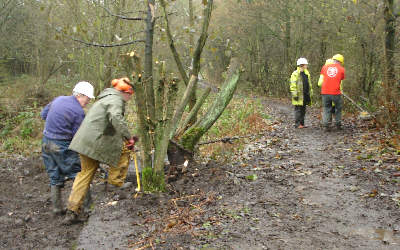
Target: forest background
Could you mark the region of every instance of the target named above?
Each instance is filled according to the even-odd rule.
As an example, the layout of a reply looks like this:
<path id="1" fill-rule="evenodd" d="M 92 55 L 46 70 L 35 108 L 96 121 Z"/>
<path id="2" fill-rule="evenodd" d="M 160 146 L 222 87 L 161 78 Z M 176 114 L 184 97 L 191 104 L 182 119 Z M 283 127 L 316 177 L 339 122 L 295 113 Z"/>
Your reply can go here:
<path id="1" fill-rule="evenodd" d="M 203 140 L 260 132 L 268 120 L 268 114 L 264 114 L 261 103 L 248 96 L 288 97 L 288 78 L 295 67 L 296 58 L 304 57 L 308 58 L 314 91 L 314 104 L 320 106 L 320 98 L 317 82 L 320 69 L 327 59 L 338 53 L 345 56 L 346 79 L 343 83 L 344 91 L 360 105 L 375 116 L 377 126 L 397 134 L 400 124 L 399 107 L 400 85 L 398 75 L 400 63 L 397 57 L 399 51 L 398 18 L 400 11 L 400 1 L 390 0 L 291 0 L 216 0 L 213 5 L 204 48 L 199 61 L 199 86 L 210 85 L 216 93 L 229 77 L 227 69 L 233 58 L 238 58 L 241 64 L 241 74 L 236 95 L 244 99 L 234 98 L 219 120 L 206 134 Z M 39 153 L 43 123 L 39 117 L 40 109 L 57 95 L 69 95 L 74 84 L 81 80 L 89 81 L 95 85 L 96 93 L 109 86 L 110 79 L 126 75 L 121 56 L 134 51 L 140 57 L 145 57 L 145 44 L 148 33 L 146 18 L 152 18 L 154 32 L 152 55 L 154 68 L 150 68 L 156 83 L 167 75 L 169 79 L 182 79 L 177 84 L 179 96 L 185 91 L 185 82 L 170 48 L 172 39 L 186 75 L 193 71 L 193 66 L 196 43 L 203 33 L 205 14 L 210 1 L 204 0 L 184 0 L 166 1 L 165 13 L 161 1 L 127 0 L 29 0 L 0 0 L 0 78 L 1 98 L 0 107 L 1 151 L 7 153 Z M 204 149 L 216 159 L 231 151 L 219 148 Z M 137 109 L 132 103 L 128 112 L 132 121 Z M 207 98 L 205 106 L 210 106 L 217 94 L 213 93 Z M 195 96 L 200 97 L 205 89 L 197 88 Z M 356 113 L 355 109 L 348 106 L 347 113 Z M 206 112 L 204 107 L 199 113 Z M 133 131 L 139 129 L 133 125 Z"/>

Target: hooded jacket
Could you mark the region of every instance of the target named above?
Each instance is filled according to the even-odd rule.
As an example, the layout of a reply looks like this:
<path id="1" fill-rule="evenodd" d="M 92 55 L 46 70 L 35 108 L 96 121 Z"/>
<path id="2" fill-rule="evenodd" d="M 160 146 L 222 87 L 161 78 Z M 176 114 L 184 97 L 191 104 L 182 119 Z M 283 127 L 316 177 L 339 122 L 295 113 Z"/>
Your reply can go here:
<path id="1" fill-rule="evenodd" d="M 292 105 L 298 105 L 302 106 L 303 104 L 304 97 L 303 88 L 303 80 L 301 76 L 301 72 L 299 66 L 292 74 L 290 80 L 290 90 L 292 98 Z M 309 94 L 311 100 L 313 93 L 313 91 L 309 71 L 305 68 L 304 72 L 308 79 L 309 87 Z M 298 100 L 295 100 L 295 97 L 298 97 Z"/>
<path id="2" fill-rule="evenodd" d="M 101 92 L 96 101 L 90 109 L 77 132 L 73 138 L 69 147 L 70 149 L 93 159 L 107 164 L 113 166 L 117 166 L 121 155 L 124 141 L 132 137 L 131 136 L 127 124 L 124 119 L 125 107 L 126 102 L 123 99 L 121 92 L 112 88 L 108 88 Z"/>

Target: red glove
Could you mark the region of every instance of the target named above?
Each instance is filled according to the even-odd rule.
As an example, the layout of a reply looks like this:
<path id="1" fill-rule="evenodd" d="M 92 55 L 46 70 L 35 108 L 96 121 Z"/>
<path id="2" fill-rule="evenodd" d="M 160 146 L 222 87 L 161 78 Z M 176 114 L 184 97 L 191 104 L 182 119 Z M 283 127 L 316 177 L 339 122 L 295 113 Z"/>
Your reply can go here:
<path id="1" fill-rule="evenodd" d="M 132 151 L 134 151 L 134 146 L 137 141 L 138 141 L 138 137 L 134 136 L 133 137 L 129 139 L 126 143 L 127 150 L 128 149 Z"/>

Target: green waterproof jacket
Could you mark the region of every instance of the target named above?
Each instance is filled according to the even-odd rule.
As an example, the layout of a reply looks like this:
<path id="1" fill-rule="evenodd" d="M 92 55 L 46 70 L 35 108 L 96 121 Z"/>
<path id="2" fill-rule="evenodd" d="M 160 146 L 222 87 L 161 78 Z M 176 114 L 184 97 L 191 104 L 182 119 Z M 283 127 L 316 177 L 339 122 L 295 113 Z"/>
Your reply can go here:
<path id="1" fill-rule="evenodd" d="M 131 136 L 127 124 L 124 119 L 125 107 L 125 102 L 121 93 L 113 88 L 108 88 L 101 92 L 96 101 L 86 115 L 80 127 L 73 138 L 69 147 L 70 149 L 93 159 L 113 166 L 117 166 L 121 155 L 124 140 L 129 139 Z"/>
<path id="2" fill-rule="evenodd" d="M 302 78 L 300 74 L 300 68 L 298 67 L 292 74 L 290 80 L 290 90 L 292 98 L 292 104 L 294 105 L 298 105 L 302 106 L 303 104 L 303 97 L 304 99 L 303 90 L 303 82 Z M 309 72 L 306 68 L 304 71 L 308 78 L 310 99 L 311 97 L 312 99 L 313 91 Z M 293 98 L 298 97 L 297 101 Z"/>

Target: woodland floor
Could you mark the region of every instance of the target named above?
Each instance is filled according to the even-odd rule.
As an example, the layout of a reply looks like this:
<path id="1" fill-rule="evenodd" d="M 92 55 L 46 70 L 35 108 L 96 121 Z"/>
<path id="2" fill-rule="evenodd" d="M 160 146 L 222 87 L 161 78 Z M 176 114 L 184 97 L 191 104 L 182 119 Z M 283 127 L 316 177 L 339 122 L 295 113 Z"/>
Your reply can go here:
<path id="1" fill-rule="evenodd" d="M 398 153 L 393 149 L 383 152 L 377 142 L 382 139 L 380 133 L 368 131 L 364 123 L 344 117 L 344 130 L 326 133 L 321 130 L 319 123 L 319 110 L 308 110 L 306 118 L 307 129 L 293 129 L 293 106 L 277 100 L 265 100 L 266 112 L 274 118 L 264 135 L 248 141 L 244 150 L 237 154 L 233 162 L 228 164 L 220 164 L 210 161 L 189 164 L 187 171 L 175 170 L 181 175 L 168 184 L 168 192 L 161 194 L 142 194 L 135 198 L 133 189 L 117 193 L 104 193 L 101 178 L 96 178 L 93 185 L 94 207 L 88 222 L 67 227 L 59 225 L 63 217 L 53 218 L 50 213 L 50 194 L 47 177 L 40 158 L 29 158 L 17 157 L 0 159 L 0 248 L 7 249 L 209 249 L 400 249 L 400 177 L 396 177 L 400 166 Z M 62 193 L 66 199 L 71 189 L 70 182 Z"/>

